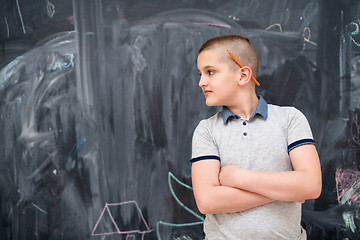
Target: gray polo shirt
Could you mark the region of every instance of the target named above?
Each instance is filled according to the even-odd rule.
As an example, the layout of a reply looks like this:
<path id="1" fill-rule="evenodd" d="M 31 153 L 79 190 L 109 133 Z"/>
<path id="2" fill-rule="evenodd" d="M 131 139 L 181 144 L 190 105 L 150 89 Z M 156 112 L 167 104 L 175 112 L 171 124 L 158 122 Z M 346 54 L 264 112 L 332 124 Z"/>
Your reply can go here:
<path id="1" fill-rule="evenodd" d="M 232 114 L 226 107 L 220 112 L 209 118 L 200 122 L 194 132 L 192 146 L 192 162 L 209 159 L 216 159 L 220 161 L 222 167 L 228 165 L 235 165 L 241 168 L 262 171 L 289 171 L 293 170 L 291 162 L 288 154 L 292 149 L 305 144 L 315 144 L 309 124 L 306 118 L 300 111 L 293 107 L 282 107 L 269 104 L 260 96 L 256 110 L 250 118 L 246 120 L 242 119 L 237 115 Z M 301 204 L 296 202 L 283 202 L 277 201 L 237 213 L 207 214 L 204 223 L 204 231 L 208 240 L 232 239 L 264 239 L 268 240 L 293 239 L 306 239 L 306 233 L 300 225 L 301 217 Z"/>

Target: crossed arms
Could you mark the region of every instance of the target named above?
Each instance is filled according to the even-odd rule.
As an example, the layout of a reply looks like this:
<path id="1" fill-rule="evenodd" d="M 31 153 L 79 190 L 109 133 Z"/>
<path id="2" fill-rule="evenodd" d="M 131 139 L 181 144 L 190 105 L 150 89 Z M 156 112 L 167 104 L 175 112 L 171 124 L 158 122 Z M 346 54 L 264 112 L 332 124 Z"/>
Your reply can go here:
<path id="1" fill-rule="evenodd" d="M 294 170 L 281 172 L 265 172 L 242 169 L 232 165 L 221 168 L 219 160 L 204 160 L 192 163 L 192 182 L 195 198 L 199 211 L 204 214 L 229 213 L 238 212 L 276 201 L 287 201 L 302 202 L 307 199 L 314 199 L 320 196 L 322 186 L 321 173 L 321 169 L 318 154 L 314 145 L 309 144 L 297 147 L 290 151 L 289 155 Z"/>

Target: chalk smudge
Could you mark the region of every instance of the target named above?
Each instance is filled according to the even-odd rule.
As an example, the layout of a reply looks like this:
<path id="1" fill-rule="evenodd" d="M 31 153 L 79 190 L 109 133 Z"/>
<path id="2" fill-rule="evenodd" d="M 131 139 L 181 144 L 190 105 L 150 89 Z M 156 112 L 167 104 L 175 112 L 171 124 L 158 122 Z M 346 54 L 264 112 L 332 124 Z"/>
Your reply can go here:
<path id="1" fill-rule="evenodd" d="M 343 218 L 346 225 L 353 233 L 356 231 L 356 226 L 353 218 L 360 219 L 360 172 L 352 169 L 347 169 L 337 168 L 335 175 L 337 192 L 338 198 L 338 202 L 341 204 L 349 204 L 355 206 L 356 210 L 353 212 L 347 211 L 343 213 Z"/>

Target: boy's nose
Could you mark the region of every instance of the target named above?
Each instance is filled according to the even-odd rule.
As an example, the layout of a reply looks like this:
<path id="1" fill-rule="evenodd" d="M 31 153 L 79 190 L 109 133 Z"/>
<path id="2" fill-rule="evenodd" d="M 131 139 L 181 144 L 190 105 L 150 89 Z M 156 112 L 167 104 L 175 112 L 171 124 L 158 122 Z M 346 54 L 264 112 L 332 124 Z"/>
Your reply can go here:
<path id="1" fill-rule="evenodd" d="M 199 87 L 201 87 L 201 88 L 205 86 L 206 86 L 207 83 L 205 77 L 203 76 L 201 76 L 199 82 Z"/>

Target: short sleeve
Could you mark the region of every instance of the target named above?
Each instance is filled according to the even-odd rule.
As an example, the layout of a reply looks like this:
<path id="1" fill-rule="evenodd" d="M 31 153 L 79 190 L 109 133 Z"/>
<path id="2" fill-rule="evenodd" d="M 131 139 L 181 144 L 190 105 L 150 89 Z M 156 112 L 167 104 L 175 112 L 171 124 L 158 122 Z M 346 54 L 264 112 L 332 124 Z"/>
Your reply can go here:
<path id="1" fill-rule="evenodd" d="M 191 163 L 202 160 L 211 159 L 219 160 L 220 162 L 219 152 L 217 147 L 213 139 L 212 132 L 206 121 L 207 120 L 202 120 L 196 128 L 193 135 L 192 144 L 192 158 L 190 161 Z"/>
<path id="2" fill-rule="evenodd" d="M 289 112 L 288 119 L 288 152 L 289 152 L 293 149 L 299 146 L 307 144 L 315 144 L 310 126 L 304 114 L 297 109 L 295 108 L 289 108 L 292 110 Z"/>

